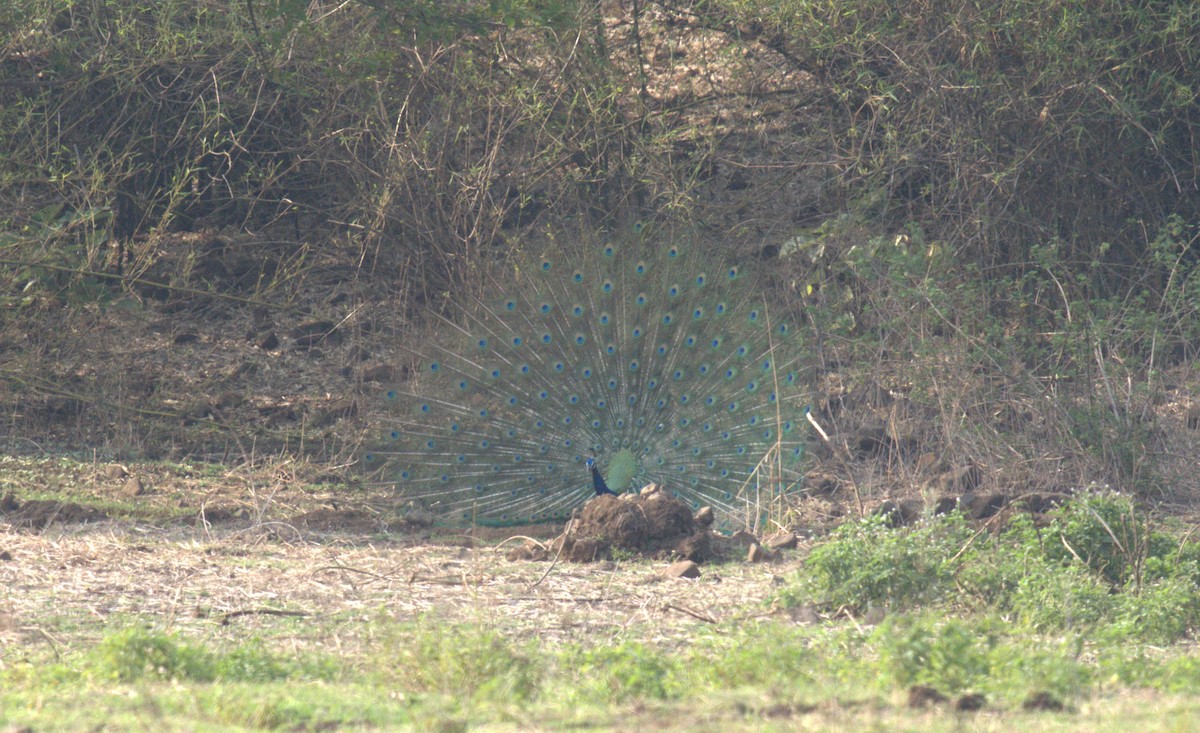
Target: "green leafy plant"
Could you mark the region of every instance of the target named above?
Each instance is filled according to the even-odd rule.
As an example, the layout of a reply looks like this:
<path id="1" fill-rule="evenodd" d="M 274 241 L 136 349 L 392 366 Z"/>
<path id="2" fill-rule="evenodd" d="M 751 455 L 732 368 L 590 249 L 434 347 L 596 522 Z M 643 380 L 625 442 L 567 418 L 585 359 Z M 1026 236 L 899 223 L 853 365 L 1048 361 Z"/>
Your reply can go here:
<path id="1" fill-rule="evenodd" d="M 675 682 L 679 672 L 679 660 L 658 651 L 647 645 L 635 642 L 624 642 L 618 645 L 579 648 L 565 652 L 560 659 L 560 674 L 566 672 L 567 683 L 580 699 L 606 703 L 615 703 L 633 699 L 668 699 L 680 695 Z"/>
<path id="2" fill-rule="evenodd" d="M 517 647 L 492 630 L 484 628 L 442 628 L 423 623 L 413 627 L 385 628 L 384 645 L 388 652 L 379 659 L 384 668 L 377 670 L 383 679 L 403 690 L 438 693 L 465 699 L 526 701 L 536 695 L 540 684 L 541 671 L 530 653 Z"/>
<path id="3" fill-rule="evenodd" d="M 989 650 L 994 641 L 961 621 L 938 619 L 930 615 L 909 616 L 897 615 L 891 617 L 877 629 L 875 636 L 880 645 L 880 665 L 897 685 L 905 687 L 915 684 L 925 684 L 947 691 L 956 692 L 977 687 L 984 683 L 990 673 Z"/>
<path id="4" fill-rule="evenodd" d="M 105 637 L 88 656 L 86 668 L 89 674 L 110 681 L 127 683 L 145 680 L 170 680 L 175 679 L 207 682 L 217 678 L 212 656 L 201 648 L 185 641 L 178 637 L 134 626 Z"/>
<path id="5" fill-rule="evenodd" d="M 876 516 L 845 524 L 838 528 L 828 540 L 814 549 L 805 562 L 806 575 L 800 586 L 784 592 L 780 597 L 791 606 L 811 599 L 834 608 L 842 607 L 859 613 L 872 604 L 898 610 L 942 601 L 953 589 L 954 574 L 963 562 L 972 531 L 959 514 L 931 520 L 911 530 L 892 529 L 883 517 Z"/>

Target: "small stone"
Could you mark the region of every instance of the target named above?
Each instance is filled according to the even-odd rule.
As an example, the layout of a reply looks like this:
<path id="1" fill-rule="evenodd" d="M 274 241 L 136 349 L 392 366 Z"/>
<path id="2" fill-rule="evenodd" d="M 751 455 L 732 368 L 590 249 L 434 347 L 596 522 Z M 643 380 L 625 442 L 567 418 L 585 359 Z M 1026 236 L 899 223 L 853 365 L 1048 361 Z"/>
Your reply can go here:
<path id="1" fill-rule="evenodd" d="M 13 557 L 7 550 L 0 550 L 0 561 L 6 562 L 8 561 L 12 561 Z"/>
<path id="2" fill-rule="evenodd" d="M 14 511 L 19 509 L 19 504 L 12 493 L 13 492 L 6 492 L 0 499 L 0 513 L 5 513 Z"/>
<path id="3" fill-rule="evenodd" d="M 956 699 L 954 706 L 955 710 L 963 712 L 972 712 L 980 710 L 986 706 L 986 697 L 980 693 L 965 693 Z"/>
<path id="4" fill-rule="evenodd" d="M 122 494 L 127 497 L 136 497 L 141 495 L 146 491 L 141 479 L 135 476 L 129 479 L 125 484 L 122 490 Z"/>
<path id="5" fill-rule="evenodd" d="M 698 565 L 693 561 L 685 560 L 674 563 L 664 570 L 663 575 L 669 578 L 687 578 L 692 579 L 700 577 L 701 573 Z"/>
<path id="6" fill-rule="evenodd" d="M 769 558 L 769 556 L 759 543 L 754 543 L 749 546 L 747 552 L 746 561 L 750 563 L 755 563 L 762 562 Z"/>
<path id="7" fill-rule="evenodd" d="M 765 539 L 763 544 L 771 550 L 794 549 L 798 546 L 799 539 L 794 532 L 784 530 L 775 533 Z"/>
<path id="8" fill-rule="evenodd" d="M 115 480 L 124 478 L 129 475 L 128 469 L 124 466 L 119 464 L 110 464 L 105 467 L 104 472 L 105 477 L 109 480 Z"/>
<path id="9" fill-rule="evenodd" d="M 662 490 L 662 486 L 657 483 L 650 483 L 643 487 L 639 492 L 641 496 L 648 497 L 660 493 Z"/>
<path id="10" fill-rule="evenodd" d="M 182 332 L 175 335 L 172 342 L 176 345 L 182 345 L 192 343 L 199 341 L 199 335 L 193 332 Z"/>
<path id="11" fill-rule="evenodd" d="M 696 512 L 693 519 L 697 525 L 707 527 L 713 524 L 715 517 L 712 507 L 705 506 Z"/>

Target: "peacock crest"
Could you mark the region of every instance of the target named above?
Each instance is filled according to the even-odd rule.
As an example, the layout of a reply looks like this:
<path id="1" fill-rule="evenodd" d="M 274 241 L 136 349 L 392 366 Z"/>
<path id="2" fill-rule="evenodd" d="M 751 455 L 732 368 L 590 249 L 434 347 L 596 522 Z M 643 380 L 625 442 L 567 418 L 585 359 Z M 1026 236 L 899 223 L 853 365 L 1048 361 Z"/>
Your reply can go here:
<path id="1" fill-rule="evenodd" d="M 763 486 L 752 487 L 755 467 L 771 449 L 786 473 L 772 492 L 795 482 L 804 443 L 798 421 L 805 399 L 798 366 L 800 334 L 785 318 L 773 318 L 752 278 L 734 265 L 718 265 L 679 246 L 621 245 L 609 243 L 592 247 L 574 260 L 538 256 L 518 267 L 496 298 L 470 302 L 457 322 L 440 316 L 429 339 L 409 347 L 421 365 L 401 388 L 387 391 L 397 408 L 385 445 L 366 460 L 386 465 L 385 473 L 403 496 L 446 521 L 500 525 L 562 520 L 597 491 L 588 470 L 597 467 L 617 494 L 657 482 L 696 507 L 711 506 L 719 518 L 742 517 L 752 491 L 761 501 Z"/>

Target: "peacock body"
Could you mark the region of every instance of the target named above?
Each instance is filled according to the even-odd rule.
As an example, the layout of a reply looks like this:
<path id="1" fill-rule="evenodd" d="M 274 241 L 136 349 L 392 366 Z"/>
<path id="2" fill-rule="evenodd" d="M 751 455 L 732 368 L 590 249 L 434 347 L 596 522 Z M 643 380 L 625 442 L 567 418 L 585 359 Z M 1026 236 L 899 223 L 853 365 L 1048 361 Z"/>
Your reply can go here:
<path id="1" fill-rule="evenodd" d="M 679 246 L 617 245 L 594 246 L 569 261 L 543 256 L 519 267 L 497 298 L 468 303 L 460 320 L 438 319 L 438 329 L 420 345 L 410 346 L 421 365 L 401 388 L 387 391 L 398 406 L 385 445 L 367 461 L 383 463 L 402 496 L 447 521 L 500 525 L 562 520 L 604 485 L 620 493 L 654 482 L 696 506 L 711 505 L 719 518 L 743 516 L 748 501 L 762 501 L 764 488 L 754 469 L 770 450 L 785 475 L 774 477 L 773 493 L 794 484 L 804 442 L 800 428 L 804 393 L 798 365 L 799 333 L 785 318 L 772 319 L 756 283 L 736 266 L 718 265 Z"/>

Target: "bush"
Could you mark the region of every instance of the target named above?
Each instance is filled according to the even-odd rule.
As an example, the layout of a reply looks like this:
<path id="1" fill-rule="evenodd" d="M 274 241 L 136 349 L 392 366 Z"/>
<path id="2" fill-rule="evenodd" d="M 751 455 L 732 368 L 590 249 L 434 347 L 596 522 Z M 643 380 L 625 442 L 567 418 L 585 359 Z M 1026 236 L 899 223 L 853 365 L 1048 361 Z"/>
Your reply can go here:
<path id="1" fill-rule="evenodd" d="M 198 647 L 186 643 L 177 636 L 132 627 L 104 638 L 88 656 L 84 669 L 99 679 L 127 683 L 149 680 L 171 680 L 212 681 L 216 676 L 212 655 Z"/>
<path id="2" fill-rule="evenodd" d="M 908 617 L 904 616 L 893 616 L 877 629 L 876 637 L 880 643 L 880 663 L 885 673 L 899 686 L 905 687 L 915 684 L 926 684 L 942 690 L 955 692 L 979 687 L 986 679 L 990 671 L 988 651 L 994 641 L 958 620 L 942 620 L 929 616 Z"/>
<path id="3" fill-rule="evenodd" d="M 1065 630 L 1092 627 L 1110 618 L 1116 603 L 1110 586 L 1086 568 L 1076 565 L 1065 566 L 1044 560 L 1032 560 L 1010 599 L 1004 599 L 1016 613 L 1019 622 L 1033 630 L 1051 633 Z"/>
<path id="4" fill-rule="evenodd" d="M 540 672 L 531 653 L 519 649 L 493 631 L 466 627 L 436 627 L 423 624 L 414 628 L 388 630 L 381 657 L 376 662 L 385 681 L 407 691 L 436 693 L 458 697 L 518 701 L 530 699 L 537 694 L 540 682 Z"/>
<path id="5" fill-rule="evenodd" d="M 786 606 L 815 601 L 831 610 L 844 609 L 859 612 L 874 604 L 898 613 L 919 606 L 955 611 L 973 607 L 1008 617 L 1026 629 L 1046 633 L 1099 628 L 1108 638 L 1164 642 L 1178 640 L 1200 625 L 1200 548 L 1154 528 L 1151 521 L 1131 498 L 1113 493 L 1083 495 L 1057 509 L 1046 526 L 1037 526 L 1029 514 L 1016 514 L 1000 536 L 975 535 L 960 515 L 939 518 L 912 529 L 891 529 L 878 517 L 845 524 L 809 554 L 803 575 L 778 597 Z"/>
<path id="6" fill-rule="evenodd" d="M 615 646 L 602 646 L 565 651 L 560 659 L 563 674 L 573 693 L 584 700 L 608 704 L 634 699 L 668 699 L 678 696 L 679 692 L 676 680 L 680 672 L 678 659 L 661 653 L 646 645 L 634 642 L 624 642 Z"/>
<path id="7" fill-rule="evenodd" d="M 810 639 L 793 627 L 769 624 L 739 629 L 736 634 L 709 638 L 698 644 L 686 665 L 690 687 L 733 689 L 740 687 L 769 686 L 775 689 L 788 690 L 814 682 L 814 670 L 821 662 L 821 655 L 812 649 Z"/>
<path id="8" fill-rule="evenodd" d="M 954 589 L 953 579 L 956 571 L 968 555 L 959 556 L 960 551 L 967 547 L 972 531 L 959 514 L 935 519 L 913 530 L 893 530 L 882 517 L 871 517 L 839 527 L 828 541 L 814 549 L 805 563 L 807 575 L 799 588 L 783 592 L 780 598 L 789 606 L 812 599 L 828 606 L 862 612 L 870 605 L 884 606 L 896 610 L 944 601 Z"/>
<path id="9" fill-rule="evenodd" d="M 1188 578 L 1169 578 L 1155 581 L 1122 594 L 1117 600 L 1112 635 L 1117 639 L 1135 639 L 1153 643 L 1169 643 L 1177 641 L 1185 637 L 1200 625 L 1200 589 Z"/>

